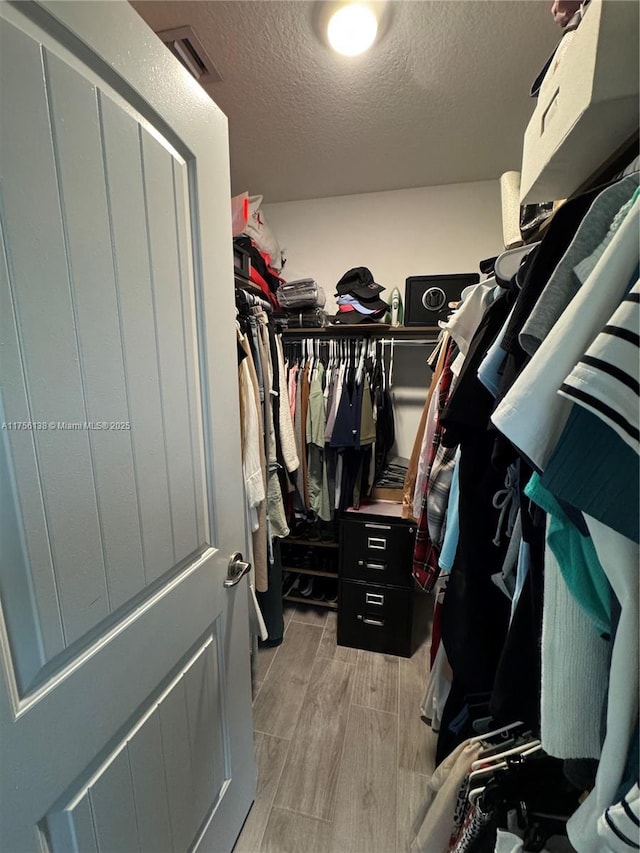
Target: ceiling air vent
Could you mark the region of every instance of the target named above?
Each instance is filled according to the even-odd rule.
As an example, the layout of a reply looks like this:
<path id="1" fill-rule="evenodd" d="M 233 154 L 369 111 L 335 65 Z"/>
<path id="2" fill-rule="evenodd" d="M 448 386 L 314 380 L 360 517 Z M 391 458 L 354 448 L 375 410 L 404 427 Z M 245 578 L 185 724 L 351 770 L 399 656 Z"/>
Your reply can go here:
<path id="1" fill-rule="evenodd" d="M 193 77 L 201 83 L 221 82 L 222 78 L 203 46 L 189 25 L 157 32 L 158 36 Z"/>

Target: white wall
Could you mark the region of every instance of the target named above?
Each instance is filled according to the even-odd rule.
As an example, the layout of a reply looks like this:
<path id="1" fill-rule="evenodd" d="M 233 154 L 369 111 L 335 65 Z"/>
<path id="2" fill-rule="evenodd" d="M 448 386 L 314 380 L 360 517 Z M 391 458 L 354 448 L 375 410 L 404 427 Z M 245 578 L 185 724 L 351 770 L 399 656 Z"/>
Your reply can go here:
<path id="1" fill-rule="evenodd" d="M 308 277 L 314 278 L 326 291 L 328 312 L 335 313 L 335 284 L 348 269 L 358 266 L 368 266 L 377 282 L 387 289 L 382 298 L 388 297 L 395 286 L 404 295 L 405 278 L 414 275 L 477 272 L 479 260 L 498 254 L 503 248 L 500 189 L 498 180 L 412 189 L 264 205 L 267 220 L 285 251 L 287 262 L 283 274 L 287 280 Z M 428 387 L 429 372 L 425 362 L 426 349 L 404 347 L 394 350 L 394 383 L 396 394 L 397 454 L 409 456 L 418 425 L 423 395 L 415 393 Z"/>

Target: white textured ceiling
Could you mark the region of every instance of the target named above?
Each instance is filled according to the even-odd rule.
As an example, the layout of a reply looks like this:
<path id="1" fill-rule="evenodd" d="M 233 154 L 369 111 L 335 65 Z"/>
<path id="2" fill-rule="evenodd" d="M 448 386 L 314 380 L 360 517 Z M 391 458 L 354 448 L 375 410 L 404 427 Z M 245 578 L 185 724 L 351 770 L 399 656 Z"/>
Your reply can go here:
<path id="1" fill-rule="evenodd" d="M 266 202 L 284 201 L 490 179 L 520 166 L 522 137 L 534 105 L 528 89 L 561 35 L 550 14 L 551 0 L 393 0 L 387 4 L 384 32 L 373 49 L 359 58 L 340 57 L 325 46 L 317 35 L 317 19 L 327 10 L 323 3 L 295 0 L 134 0 L 133 5 L 155 31 L 189 24 L 205 46 L 224 80 L 205 87 L 229 118 L 233 193 L 243 190 L 264 194 Z"/>

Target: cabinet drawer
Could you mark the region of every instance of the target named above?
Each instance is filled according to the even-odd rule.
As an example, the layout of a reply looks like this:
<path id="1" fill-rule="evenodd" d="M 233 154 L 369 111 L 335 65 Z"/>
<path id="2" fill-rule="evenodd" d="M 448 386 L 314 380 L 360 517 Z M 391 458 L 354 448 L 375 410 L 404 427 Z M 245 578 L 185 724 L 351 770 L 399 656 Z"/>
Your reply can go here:
<path id="1" fill-rule="evenodd" d="M 391 588 L 345 580 L 340 582 L 339 598 L 337 640 L 340 645 L 384 653 L 409 657 L 411 653 L 413 591 Z"/>
<path id="2" fill-rule="evenodd" d="M 404 587 L 408 589 L 412 587 L 411 573 L 415 527 L 404 524 L 391 524 L 387 523 L 343 520 L 341 530 L 340 573 L 343 578 Z"/>

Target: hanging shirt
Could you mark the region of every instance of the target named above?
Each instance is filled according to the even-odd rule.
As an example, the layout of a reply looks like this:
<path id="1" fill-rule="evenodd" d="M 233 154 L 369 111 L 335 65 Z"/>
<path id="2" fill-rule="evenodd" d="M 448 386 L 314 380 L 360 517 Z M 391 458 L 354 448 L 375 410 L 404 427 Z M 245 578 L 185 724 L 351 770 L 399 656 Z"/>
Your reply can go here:
<path id="1" fill-rule="evenodd" d="M 240 392 L 242 401 L 243 421 L 242 425 L 243 437 L 243 469 L 246 494 L 249 507 L 255 509 L 265 497 L 264 474 L 261 463 L 260 446 L 262 439 L 259 428 L 259 418 L 249 366 L 248 359 L 244 359 L 240 367 Z M 257 515 L 252 522 L 252 530 L 257 530 Z"/>
<path id="2" fill-rule="evenodd" d="M 315 371 L 315 375 L 311 383 L 307 418 L 306 435 L 308 447 L 308 485 L 310 509 L 314 511 L 323 521 L 330 521 L 332 516 L 329 498 L 329 491 L 327 473 L 324 456 L 325 415 L 324 410 L 324 390 L 323 386 L 325 371 L 324 365 L 320 363 Z"/>
<path id="3" fill-rule="evenodd" d="M 456 454 L 446 514 L 446 527 L 438 564 L 442 572 L 450 572 L 454 562 L 460 532 L 458 507 L 459 499 L 459 473 L 460 451 L 458 447 Z"/>
<path id="4" fill-rule="evenodd" d="M 278 410 L 278 418 L 280 439 L 283 459 L 287 472 L 294 472 L 300 466 L 296 448 L 294 429 L 291 413 L 289 397 L 289 390 L 286 378 L 285 365 L 281 336 L 276 334 L 275 342 L 278 364 L 280 403 Z"/>
<path id="5" fill-rule="evenodd" d="M 443 541 L 445 529 L 446 514 L 456 459 L 457 448 L 440 445 L 437 449 L 436 454 L 428 479 L 426 498 L 427 521 L 429 536 L 432 542 L 439 551 Z"/>
<path id="6" fill-rule="evenodd" d="M 574 405 L 562 435 L 542 477 L 542 484 L 561 501 L 596 518 L 636 543 L 640 542 L 640 468 L 637 454 L 602 420 L 582 406 Z"/>
<path id="7" fill-rule="evenodd" d="M 288 367 L 288 375 L 287 373 L 288 383 L 289 403 L 292 420 L 295 424 L 296 404 L 297 375 L 299 368 L 297 364 L 295 364 Z"/>
<path id="8" fill-rule="evenodd" d="M 325 438 L 325 443 L 331 443 L 336 418 L 342 394 L 346 366 L 343 361 L 334 372 L 333 384 L 329 391 L 328 412 L 326 421 Z"/>
<path id="9" fill-rule="evenodd" d="M 324 404 L 323 399 L 325 370 L 324 365 L 320 363 L 310 384 L 310 392 L 307 412 L 306 431 L 306 440 L 307 444 L 312 443 L 323 448 L 325 442 L 324 437 L 326 422 L 325 424 Z"/>
<path id="10" fill-rule="evenodd" d="M 472 763 L 479 757 L 482 750 L 482 743 L 468 740 L 456 748 L 438 767 L 425 786 L 424 805 L 427 809 L 426 815 L 417 835 L 410 847 L 411 853 L 444 853 L 448 848 L 448 843 L 454 824 L 454 815 L 459 789 L 470 772 Z"/>
<path id="11" fill-rule="evenodd" d="M 519 334 L 520 344 L 528 354 L 533 355 L 578 291 L 592 272 L 628 212 L 628 205 L 639 184 L 637 175 L 625 178 L 602 191 L 593 202 L 563 257 L 555 269 Z"/>
<path id="12" fill-rule="evenodd" d="M 462 293 L 462 303 L 450 318 L 445 322 L 439 322 L 440 327 L 447 330 L 457 345 L 460 352 L 463 356 L 467 353 L 472 340 L 486 311 L 500 293 L 501 289 L 496 283 L 495 277 L 464 289 Z"/>
<path id="13" fill-rule="evenodd" d="M 592 274 L 579 291 L 491 417 L 494 424 L 539 470 L 543 470 L 549 460 L 566 424 L 572 404 L 557 393 L 568 374 L 619 304 L 626 292 L 629 281 L 638 264 L 638 230 L 640 226 L 640 200 L 636 199 L 631 210 L 602 256 Z"/>
<path id="14" fill-rule="evenodd" d="M 540 245 L 527 256 L 527 268 L 524 273 L 520 292 L 509 323 L 503 337 L 502 345 L 506 352 L 519 363 L 523 353 L 519 341 L 519 334 L 556 267 L 561 260 L 591 204 L 601 190 L 593 190 L 565 202 L 555 213 Z"/>
<path id="15" fill-rule="evenodd" d="M 582 357 L 562 384 L 559 393 L 576 404 L 585 408 L 599 418 L 624 441 L 636 454 L 640 453 L 640 298 L 640 282 L 636 281 L 593 343 Z"/>
<path id="16" fill-rule="evenodd" d="M 263 376 L 265 383 L 265 432 L 267 444 L 267 463 L 268 467 L 267 488 L 267 511 L 271 534 L 277 537 L 286 537 L 289 533 L 284 507 L 283 495 L 278 476 L 279 465 L 277 455 L 276 434 L 272 401 L 273 397 L 273 385 L 274 367 L 271 356 L 268 326 L 268 320 L 263 311 L 258 317 L 259 323 L 258 328 Z"/>
<path id="17" fill-rule="evenodd" d="M 374 419 L 370 384 L 367 376 L 364 377 L 364 386 L 362 398 L 362 403 L 360 429 L 360 446 L 372 445 L 376 440 L 376 425 Z"/>
<path id="18" fill-rule="evenodd" d="M 414 442 L 405 481 L 403 496 L 403 517 L 418 518 L 419 506 L 415 506 L 416 483 L 419 471 L 425 432 L 432 399 L 440 380 L 448 348 L 449 335 L 445 334 L 433 352 L 438 353 L 437 360 L 431 379 L 420 421 Z"/>
<path id="19" fill-rule="evenodd" d="M 534 473 L 525 490 L 525 494 L 545 510 L 548 514 L 547 544 L 553 551 L 559 564 L 568 587 L 578 602 L 593 621 L 598 631 L 603 635 L 609 635 L 611 628 L 611 588 L 597 556 L 592 540 L 589 536 L 583 536 L 573 524 L 555 498 L 543 486 L 538 475 Z"/>
<path id="20" fill-rule="evenodd" d="M 438 559 L 440 551 L 429 535 L 428 512 L 428 480 L 440 447 L 443 429 L 440 417 L 448 399 L 453 377 L 451 366 L 455 350 L 455 342 L 449 341 L 443 371 L 438 388 L 432 399 L 432 403 L 435 407 L 432 443 L 423 462 L 425 473 L 425 484 L 421 499 L 415 543 L 412 570 L 413 577 L 423 590 L 430 591 L 437 580 L 439 573 Z M 446 458 L 445 465 L 448 469 L 448 474 L 443 474 L 446 485 L 446 494 L 447 498 L 454 465 L 455 449 L 442 448 Z M 446 506 L 446 499 L 443 492 L 442 506 Z M 416 497 L 418 494 L 418 482 L 416 482 Z"/>
<path id="21" fill-rule="evenodd" d="M 640 676 L 638 667 L 640 630 L 638 601 L 639 597 L 638 549 L 636 544 L 587 515 L 586 522 L 600 561 L 621 607 L 620 619 L 616 631 L 611 658 L 607 705 L 606 733 L 594 788 L 569 821 L 567 825 L 569 839 L 575 848 L 583 853 L 602 853 L 601 840 L 598 836 L 598 820 L 608 807 L 616 801 L 619 789 L 624 780 L 625 768 L 632 748 L 638 749 L 634 739 L 637 731 L 639 710 Z"/>
<path id="22" fill-rule="evenodd" d="M 306 509 L 310 506 L 308 483 L 308 468 L 306 448 L 306 433 L 307 415 L 310 391 L 310 365 L 308 362 L 301 371 L 299 376 L 300 398 L 300 404 L 297 409 L 299 416 L 297 427 L 301 437 L 302 452 L 300 458 L 300 470 L 302 477 L 302 485 L 301 492 Z"/>
<path id="23" fill-rule="evenodd" d="M 357 384 L 352 379 L 351 386 L 347 380 L 343 387 L 331 439 L 330 446 L 334 448 L 360 448 L 360 428 L 363 393 L 364 388 L 363 383 Z"/>
<path id="24" fill-rule="evenodd" d="M 559 758 L 599 758 L 601 751 L 601 726 L 609 673 L 610 643 L 603 639 L 594 624 L 569 590 L 554 554 L 550 551 L 545 555 L 542 639 L 541 739 L 544 750 L 550 755 Z"/>
<path id="25" fill-rule="evenodd" d="M 268 588 L 267 537 L 266 506 L 266 500 L 261 500 L 254 510 L 254 514 L 251 522 L 252 532 L 253 558 L 252 562 L 255 575 L 255 585 L 258 592 L 265 592 Z M 249 345 L 251 340 L 245 336 L 242 342 L 243 347 L 249 357 L 245 359 L 249 372 L 254 399 L 254 403 L 258 418 L 258 435 L 260 462 L 263 485 L 263 490 L 266 495 L 267 468 L 264 439 L 263 413 L 260 395 L 260 388 L 252 349 Z"/>
<path id="26" fill-rule="evenodd" d="M 439 378 L 435 389 L 430 401 L 424 427 L 424 431 L 418 460 L 413 499 L 413 517 L 419 520 L 422 508 L 422 504 L 426 489 L 429 471 L 434 458 L 434 438 L 438 421 L 438 411 L 441 394 L 443 372 Z M 447 394 L 450 387 L 451 380 L 450 357 L 449 360 L 447 384 Z M 451 342 L 447 353 L 451 352 Z"/>
<path id="27" fill-rule="evenodd" d="M 488 350 L 478 369 L 478 378 L 483 385 L 487 388 L 494 398 L 498 396 L 500 384 L 500 375 L 507 353 L 503 346 L 503 340 L 507 329 L 513 315 L 513 308 L 494 342 Z"/>
<path id="28" fill-rule="evenodd" d="M 602 848 L 607 853 L 629 853 L 640 848 L 640 789 L 637 782 L 625 795 L 622 800 L 608 807 L 598 821 L 598 835 L 601 840 Z"/>

